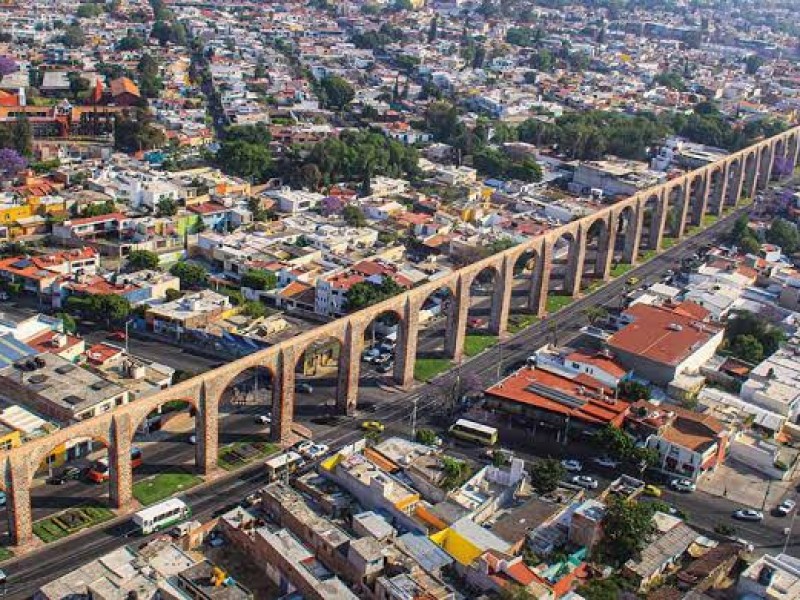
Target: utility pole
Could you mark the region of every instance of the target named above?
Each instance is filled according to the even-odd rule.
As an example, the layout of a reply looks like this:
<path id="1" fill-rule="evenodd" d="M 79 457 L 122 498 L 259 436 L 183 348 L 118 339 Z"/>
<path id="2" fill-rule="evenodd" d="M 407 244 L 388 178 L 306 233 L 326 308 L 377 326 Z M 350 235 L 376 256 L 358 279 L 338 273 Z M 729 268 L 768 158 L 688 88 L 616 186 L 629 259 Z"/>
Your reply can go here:
<path id="1" fill-rule="evenodd" d="M 499 381 L 501 377 L 502 370 L 503 354 L 503 339 L 501 335 L 498 339 L 498 349 L 499 355 L 497 365 L 496 375 L 496 379 Z"/>
<path id="2" fill-rule="evenodd" d="M 413 403 L 412 415 L 411 432 L 412 439 L 416 438 L 417 413 L 417 405 L 418 399 L 415 395 L 412 401 Z"/>
<path id="3" fill-rule="evenodd" d="M 767 485 L 764 497 L 762 503 L 761 509 L 762 513 L 765 510 L 771 486 L 773 480 L 769 479 L 767 483 Z"/>
<path id="4" fill-rule="evenodd" d="M 793 530 L 795 519 L 797 515 L 797 508 L 793 512 L 792 519 L 790 523 L 789 527 L 786 528 L 786 536 L 783 547 L 782 552 L 784 554 L 786 553 Z"/>

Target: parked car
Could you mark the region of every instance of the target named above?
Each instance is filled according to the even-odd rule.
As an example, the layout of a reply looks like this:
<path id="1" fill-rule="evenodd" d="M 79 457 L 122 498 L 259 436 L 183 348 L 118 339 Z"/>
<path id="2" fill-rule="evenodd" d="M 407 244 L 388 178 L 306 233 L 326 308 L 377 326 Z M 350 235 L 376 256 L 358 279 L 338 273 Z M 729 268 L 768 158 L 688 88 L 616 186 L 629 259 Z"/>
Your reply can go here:
<path id="1" fill-rule="evenodd" d="M 385 425 L 379 421 L 373 420 L 363 421 L 361 424 L 361 429 L 365 431 L 377 432 L 379 433 L 384 431 Z"/>
<path id="2" fill-rule="evenodd" d="M 380 350 L 377 348 L 372 348 L 365 350 L 362 354 L 362 360 L 368 363 L 372 363 L 380 354 Z"/>
<path id="3" fill-rule="evenodd" d="M 642 494 L 653 497 L 661 497 L 662 493 L 662 489 L 657 486 L 652 484 L 647 484 L 644 489 Z"/>
<path id="4" fill-rule="evenodd" d="M 686 493 L 690 493 L 696 491 L 696 484 L 688 479 L 682 478 L 671 479 L 669 486 L 675 491 Z"/>
<path id="5" fill-rule="evenodd" d="M 776 507 L 776 511 L 780 516 L 785 516 L 792 512 L 796 506 L 796 502 L 791 499 L 785 499 Z"/>
<path id="6" fill-rule="evenodd" d="M 69 480 L 77 480 L 81 478 L 82 474 L 82 469 L 75 467 L 66 467 L 62 473 L 62 477 Z"/>
<path id="7" fill-rule="evenodd" d="M 377 411 L 377 404 L 374 402 L 365 401 L 367 402 L 361 402 L 357 403 L 356 410 L 371 413 Z"/>
<path id="8" fill-rule="evenodd" d="M 108 337 L 109 339 L 119 341 L 123 341 L 127 340 L 127 334 L 123 331 L 113 331 Z"/>
<path id="9" fill-rule="evenodd" d="M 379 365 L 376 369 L 377 373 L 386 374 L 392 372 L 394 368 L 395 364 L 392 360 Z"/>
<path id="10" fill-rule="evenodd" d="M 5 506 L 7 502 L 7 497 L 5 492 L 0 491 L 0 506 Z"/>
<path id="11" fill-rule="evenodd" d="M 561 464 L 567 472 L 571 472 L 575 473 L 583 471 L 583 466 L 581 462 L 575 459 L 565 459 L 561 461 Z"/>
<path id="12" fill-rule="evenodd" d="M 572 477 L 571 482 L 576 485 L 583 487 L 587 489 L 597 489 L 599 484 L 598 480 L 593 477 L 589 476 L 582 475 L 579 475 Z"/>
<path id="13" fill-rule="evenodd" d="M 392 354 L 386 353 L 382 353 L 375 358 L 372 362 L 377 365 L 382 365 L 387 363 L 393 360 Z"/>
<path id="14" fill-rule="evenodd" d="M 62 476 L 56 475 L 52 475 L 45 480 L 48 485 L 54 485 L 58 486 L 63 485 L 67 483 L 67 479 Z"/>
<path id="15" fill-rule="evenodd" d="M 255 415 L 254 419 L 255 423 L 264 425 L 269 424 L 271 424 L 271 414 L 263 414 L 259 415 Z"/>
<path id="16" fill-rule="evenodd" d="M 196 445 L 197 441 L 196 435 L 195 434 L 191 434 L 189 438 L 189 443 L 193 445 Z"/>
<path id="17" fill-rule="evenodd" d="M 298 392 L 310 394 L 313 393 L 313 386 L 306 382 L 299 382 L 295 384 L 295 391 Z"/>
<path id="18" fill-rule="evenodd" d="M 477 329 L 485 326 L 488 322 L 484 319 L 479 317 L 470 317 L 467 321 L 467 327 L 471 329 Z"/>
<path id="19" fill-rule="evenodd" d="M 314 460 L 323 456 L 328 453 L 329 449 L 328 445 L 322 444 L 315 444 L 307 451 L 307 455 L 309 459 Z"/>
<path id="20" fill-rule="evenodd" d="M 4 301 L 8 301 L 10 298 L 9 294 L 6 292 L 0 292 L 0 300 Z"/>
<path id="21" fill-rule="evenodd" d="M 755 522 L 759 522 L 763 520 L 763 513 L 760 511 L 752 509 L 741 509 L 733 512 L 732 517 L 738 520 L 748 521 Z"/>
<path id="22" fill-rule="evenodd" d="M 599 466 L 607 468 L 616 468 L 620 466 L 620 462 L 604 455 L 603 457 L 594 457 L 593 462 Z"/>

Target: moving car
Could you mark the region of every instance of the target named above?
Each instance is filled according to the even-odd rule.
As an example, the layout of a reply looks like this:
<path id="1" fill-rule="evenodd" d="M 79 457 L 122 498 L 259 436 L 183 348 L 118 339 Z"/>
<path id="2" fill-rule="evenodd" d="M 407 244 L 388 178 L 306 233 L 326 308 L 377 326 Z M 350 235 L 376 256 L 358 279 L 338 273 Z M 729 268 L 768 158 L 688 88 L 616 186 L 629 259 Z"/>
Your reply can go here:
<path id="1" fill-rule="evenodd" d="M 609 468 L 616 468 L 619 466 L 620 462 L 604 455 L 603 457 L 597 457 L 593 459 L 593 462 L 599 466 Z"/>
<path id="2" fill-rule="evenodd" d="M 264 425 L 269 424 L 271 424 L 271 414 L 266 414 L 262 415 L 255 415 L 254 419 L 255 423 Z"/>
<path id="3" fill-rule="evenodd" d="M 738 520 L 748 521 L 755 522 L 759 522 L 763 520 L 763 513 L 760 511 L 752 509 L 741 509 L 733 512 L 732 517 Z"/>
<path id="4" fill-rule="evenodd" d="M 583 466 L 581 462 L 575 459 L 565 459 L 561 461 L 561 464 L 567 472 L 573 472 L 575 473 L 583 471 Z"/>
<path id="5" fill-rule="evenodd" d="M 792 512 L 796 506 L 796 502 L 791 499 L 785 499 L 776 507 L 776 511 L 780 516 L 785 516 Z"/>
<path id="6" fill-rule="evenodd" d="M 108 337 L 108 339 L 119 341 L 125 341 L 127 338 L 127 334 L 123 331 L 113 331 Z"/>
<path id="7" fill-rule="evenodd" d="M 299 382 L 295 384 L 295 391 L 298 392 L 310 394 L 313 393 L 313 389 L 312 385 L 306 382 Z"/>
<path id="8" fill-rule="evenodd" d="M 67 483 L 67 479 L 62 476 L 57 475 L 53 475 L 46 479 L 46 484 L 59 486 Z"/>
<path id="9" fill-rule="evenodd" d="M 81 478 L 83 472 L 82 469 L 72 466 L 74 467 L 69 467 L 65 468 L 61 475 L 64 478 L 68 480 L 77 480 Z"/>
<path id="10" fill-rule="evenodd" d="M 652 484 L 647 484 L 644 489 L 642 494 L 653 497 L 661 497 L 662 493 L 662 489 L 657 486 Z"/>
<path id="11" fill-rule="evenodd" d="M 670 481 L 670 487 L 675 491 L 686 493 L 694 492 L 696 489 L 696 484 L 688 479 L 681 478 L 677 478 Z"/>
<path id="12" fill-rule="evenodd" d="M 365 431 L 377 432 L 379 433 L 384 431 L 385 425 L 379 421 L 373 420 L 363 421 L 361 424 L 361 429 Z"/>
<path id="13" fill-rule="evenodd" d="M 588 489 L 597 489 L 598 485 L 599 485 L 598 480 L 592 477 L 583 475 L 578 475 L 571 478 L 571 483 L 582 487 Z"/>
<path id="14" fill-rule="evenodd" d="M 307 456 L 309 451 L 315 444 L 310 440 L 303 440 L 298 442 L 294 445 L 293 449 L 302 456 Z"/>

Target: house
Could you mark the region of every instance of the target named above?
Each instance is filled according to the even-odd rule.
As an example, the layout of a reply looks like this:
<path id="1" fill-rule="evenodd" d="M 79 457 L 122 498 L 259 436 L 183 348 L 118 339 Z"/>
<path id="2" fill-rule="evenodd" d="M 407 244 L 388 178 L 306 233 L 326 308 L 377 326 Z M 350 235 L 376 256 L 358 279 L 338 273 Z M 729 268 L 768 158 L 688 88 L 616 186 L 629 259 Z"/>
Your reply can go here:
<path id="1" fill-rule="evenodd" d="M 730 432 L 725 425 L 712 416 L 695 412 L 675 405 L 657 406 L 645 400 L 639 400 L 631 406 L 625 418 L 625 428 L 639 441 L 657 452 L 659 456 L 658 469 L 669 475 L 675 475 L 695 481 L 704 474 L 713 470 L 724 461 L 727 452 Z"/>
<path id="2" fill-rule="evenodd" d="M 135 106 L 140 104 L 142 98 L 141 93 L 137 85 L 130 79 L 126 77 L 121 77 L 111 81 L 109 87 L 111 97 L 114 104 L 121 106 Z"/>
<path id="3" fill-rule="evenodd" d="M 789 600 L 800 597 L 800 559 L 786 554 L 782 553 L 775 556 L 766 553 L 749 565 L 740 575 L 736 590 L 738 597 L 771 600 Z"/>
<path id="4" fill-rule="evenodd" d="M 485 391 L 487 409 L 499 411 L 539 426 L 557 430 L 566 435 L 584 430 L 589 431 L 609 425 L 621 426 L 629 404 L 616 398 L 614 390 L 592 376 L 571 367 L 560 372 L 552 372 L 553 364 L 546 364 L 543 369 L 531 363 L 510 375 Z"/>
<path id="5" fill-rule="evenodd" d="M 656 384 L 666 386 L 684 374 L 697 374 L 701 366 L 713 356 L 723 339 L 724 330 L 721 326 L 704 322 L 675 307 L 637 304 L 625 310 L 622 317 L 629 323 L 609 338 L 607 345 L 617 359 L 627 368 Z"/>
<path id="6" fill-rule="evenodd" d="M 224 317 L 227 312 L 233 308 L 228 297 L 210 290 L 203 290 L 198 292 L 192 293 L 170 302 L 149 306 L 145 314 L 145 320 L 149 328 L 156 333 L 179 336 L 189 329 L 202 328 L 211 323 Z"/>
<path id="7" fill-rule="evenodd" d="M 645 591 L 651 583 L 678 565 L 679 561 L 691 544 L 697 540 L 701 535 L 681 521 L 663 534 L 659 535 L 642 549 L 638 557 L 630 559 L 624 564 L 623 574 L 637 582 L 639 591 Z"/>

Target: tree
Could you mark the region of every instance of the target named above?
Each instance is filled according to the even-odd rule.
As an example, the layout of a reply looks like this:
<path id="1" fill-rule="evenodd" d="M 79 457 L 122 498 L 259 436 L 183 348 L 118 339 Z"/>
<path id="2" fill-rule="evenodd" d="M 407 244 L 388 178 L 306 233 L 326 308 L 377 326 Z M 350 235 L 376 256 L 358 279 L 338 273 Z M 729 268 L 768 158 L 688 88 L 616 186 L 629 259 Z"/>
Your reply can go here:
<path id="1" fill-rule="evenodd" d="M 57 319 L 61 320 L 64 332 L 74 334 L 77 330 L 77 324 L 75 320 L 72 316 L 64 312 L 60 312 L 55 315 Z"/>
<path id="2" fill-rule="evenodd" d="M 17 150 L 10 148 L 0 148 L 0 179 L 13 179 L 23 170 L 27 167 L 27 161 Z"/>
<path id="3" fill-rule="evenodd" d="M 652 520 L 654 510 L 651 504 L 634 501 L 627 501 L 621 498 L 611 496 L 607 502 L 606 509 L 602 522 L 604 536 L 603 551 L 607 558 L 614 564 L 620 566 L 632 557 L 646 544 L 649 537 L 655 530 Z"/>
<path id="4" fill-rule="evenodd" d="M 445 455 L 441 460 L 442 471 L 444 476 L 441 483 L 442 488 L 449 491 L 463 484 L 469 477 L 471 470 L 465 461 L 456 459 Z"/>
<path id="5" fill-rule="evenodd" d="M 349 290 L 346 295 L 347 303 L 347 309 L 352 312 L 356 311 L 402 293 L 404 290 L 394 279 L 384 276 L 381 283 L 377 285 L 367 281 L 355 283 Z"/>
<path id="6" fill-rule="evenodd" d="M 421 428 L 416 431 L 416 441 L 420 443 L 428 446 L 432 446 L 436 444 L 438 437 L 434 430 L 426 428 Z"/>
<path id="7" fill-rule="evenodd" d="M 532 465 L 530 474 L 531 484 L 540 494 L 545 494 L 553 492 L 558 486 L 559 482 L 564 478 L 566 471 L 559 461 L 555 459 L 548 458 L 538 460 Z"/>
<path id="8" fill-rule="evenodd" d="M 515 584 L 504 588 L 499 596 L 500 600 L 536 600 L 536 596 L 527 588 L 519 584 Z"/>
<path id="9" fill-rule="evenodd" d="M 619 383 L 617 387 L 617 392 L 620 398 L 634 402 L 641 399 L 650 399 L 651 390 L 649 386 L 638 381 L 632 380 L 626 380 Z"/>
<path id="10" fill-rule="evenodd" d="M 176 215 L 178 210 L 177 203 L 173 199 L 168 197 L 164 197 L 159 199 L 156 205 L 158 215 L 163 217 L 172 216 Z"/>
<path id="11" fill-rule="evenodd" d="M 80 25 L 76 21 L 66 27 L 61 38 L 63 44 L 70 48 L 79 48 L 85 45 L 85 35 Z"/>
<path id="12" fill-rule="evenodd" d="M 768 242 L 778 245 L 787 254 L 794 254 L 800 247 L 800 235 L 796 226 L 792 223 L 782 218 L 774 219 L 766 233 L 766 238 Z"/>
<path id="13" fill-rule="evenodd" d="M 444 142 L 448 142 L 456 136 L 459 132 L 459 123 L 457 110 L 452 104 L 446 101 L 437 101 L 430 104 L 426 110 L 425 116 L 426 128 L 432 135 L 436 141 Z"/>
<path id="14" fill-rule="evenodd" d="M 126 268 L 132 271 L 146 269 L 150 270 L 157 269 L 160 263 L 159 255 L 154 252 L 146 250 L 132 250 L 127 257 Z"/>
<path id="15" fill-rule="evenodd" d="M 228 127 L 225 131 L 224 137 L 226 141 L 241 141 L 266 147 L 268 147 L 272 140 L 270 131 L 264 123 L 259 123 L 252 125 L 239 125 Z"/>
<path id="16" fill-rule="evenodd" d="M 70 92 L 74 100 L 77 100 L 88 91 L 91 85 L 90 81 L 76 73 L 70 73 L 68 77 L 70 86 Z"/>
<path id="17" fill-rule="evenodd" d="M 138 110 L 134 117 L 128 116 L 116 116 L 114 130 L 114 148 L 123 152 L 131 153 L 150 150 L 163 146 L 167 140 L 163 130 L 154 124 L 152 118 L 146 110 Z"/>
<path id="18" fill-rule="evenodd" d="M 764 356 L 764 349 L 762 345 L 756 337 L 752 335 L 747 334 L 735 337 L 731 345 L 731 352 L 737 357 L 747 362 L 755 364 L 761 362 Z"/>
<path id="19" fill-rule="evenodd" d="M 117 45 L 117 50 L 124 51 L 139 50 L 143 47 L 144 43 L 140 37 L 133 35 L 127 35 L 120 40 Z"/>
<path id="20" fill-rule="evenodd" d="M 431 20 L 428 32 L 428 36 L 427 39 L 429 44 L 434 42 L 436 40 L 438 31 L 438 15 L 434 15 L 434 16 Z"/>
<path id="21" fill-rule="evenodd" d="M 30 123 L 27 116 L 21 115 L 16 118 L 10 128 L 9 135 L 9 142 L 2 145 L 14 148 L 19 154 L 28 157 L 33 154 L 32 131 Z"/>
<path id="22" fill-rule="evenodd" d="M 628 460 L 632 457 L 635 446 L 633 438 L 619 428 L 612 425 L 607 425 L 597 433 L 594 438 L 595 443 L 609 454 L 621 460 Z"/>
<path id="23" fill-rule="evenodd" d="M 95 18 L 103 13 L 103 8 L 98 4 L 89 3 L 87 4 L 80 4 L 76 12 L 76 16 L 79 18 Z"/>
<path id="24" fill-rule="evenodd" d="M 175 263 L 170 270 L 171 274 L 179 278 L 181 284 L 181 288 L 194 288 L 199 287 L 207 281 L 208 276 L 208 272 L 203 266 L 196 263 L 182 262 Z"/>
<path id="25" fill-rule="evenodd" d="M 592 305 L 582 310 L 584 315 L 587 319 L 590 325 L 594 325 L 598 321 L 604 319 L 608 316 L 608 312 L 603 306 L 597 305 Z"/>
<path id="26" fill-rule="evenodd" d="M 262 291 L 276 289 L 278 282 L 278 277 L 272 272 L 260 269 L 250 269 L 242 276 L 241 285 L 248 288 Z"/>
<path id="27" fill-rule="evenodd" d="M 322 173 L 316 164 L 306 164 L 301 167 L 299 174 L 300 181 L 303 186 L 313 191 L 319 190 L 323 177 Z"/>
<path id="28" fill-rule="evenodd" d="M 322 94 L 324 100 L 323 104 L 328 108 L 339 111 L 343 110 L 355 97 L 355 92 L 350 83 L 341 77 L 333 75 L 325 77 L 320 83 Z"/>
<path id="29" fill-rule="evenodd" d="M 745 59 L 745 69 L 747 74 L 752 76 L 756 74 L 760 67 L 764 65 L 764 61 L 758 54 L 754 54 L 749 56 Z"/>
<path id="30" fill-rule="evenodd" d="M 342 216 L 344 220 L 349 226 L 356 227 L 365 227 L 367 222 L 366 218 L 362 210 L 358 206 L 352 205 L 346 205 L 342 211 Z"/>
<path id="31" fill-rule="evenodd" d="M 252 180 L 255 183 L 262 183 L 269 179 L 272 157 L 269 149 L 261 145 L 239 140 L 229 141 L 225 140 L 221 145 L 215 157 L 215 161 L 221 169 L 227 173 Z"/>
<path id="32" fill-rule="evenodd" d="M 0 79 L 18 70 L 18 64 L 12 57 L 5 55 L 0 55 Z"/>
<path id="33" fill-rule="evenodd" d="M 258 301 L 246 301 L 242 307 L 242 312 L 247 316 L 254 319 L 264 317 L 267 313 L 266 307 L 262 303 Z"/>

